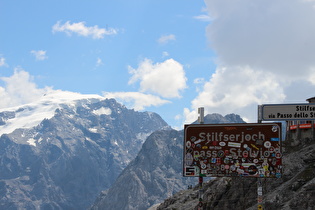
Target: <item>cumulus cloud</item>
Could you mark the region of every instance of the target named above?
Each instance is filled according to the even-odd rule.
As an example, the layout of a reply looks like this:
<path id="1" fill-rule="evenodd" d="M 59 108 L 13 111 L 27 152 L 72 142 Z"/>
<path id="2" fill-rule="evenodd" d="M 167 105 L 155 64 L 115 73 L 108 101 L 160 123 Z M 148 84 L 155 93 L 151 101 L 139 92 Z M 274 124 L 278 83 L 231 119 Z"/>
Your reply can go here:
<path id="1" fill-rule="evenodd" d="M 173 41 L 177 39 L 176 38 L 175 35 L 171 34 L 167 35 L 165 35 L 161 36 L 158 40 L 158 43 L 163 44 L 165 44 L 169 42 L 169 41 Z"/>
<path id="2" fill-rule="evenodd" d="M 64 32 L 68 35 L 77 34 L 81 36 L 89 37 L 90 36 L 94 39 L 100 39 L 104 38 L 105 35 L 113 35 L 117 34 L 117 30 L 112 28 L 104 29 L 106 28 L 100 28 L 96 25 L 94 26 L 90 26 L 90 27 L 85 25 L 85 22 L 71 23 L 68 20 L 66 23 L 62 24 L 61 23 L 59 20 L 52 28 L 53 33 L 58 32 Z"/>
<path id="3" fill-rule="evenodd" d="M 220 61 L 224 64 L 245 66 L 243 65 L 248 65 L 254 68 L 275 73 L 279 76 L 290 78 L 305 78 L 309 76 L 310 70 L 315 64 L 314 55 L 315 57 L 315 26 L 311 20 L 315 19 L 314 3 L 300 0 L 280 0 L 276 1 L 268 0 L 260 0 L 253 2 L 249 0 L 239 0 L 237 1 L 229 0 L 225 6 L 221 1 L 215 0 L 206 0 L 209 11 L 215 17 L 213 21 L 207 28 L 207 34 L 211 47 L 217 52 Z"/>
<path id="4" fill-rule="evenodd" d="M 46 93 L 51 90 L 50 88 L 46 88 L 42 89 L 38 88 L 34 82 L 33 81 L 33 77 L 27 72 L 22 69 L 18 68 L 16 68 L 13 75 L 9 77 L 1 77 L 0 80 L 1 80 L 6 84 L 2 87 L 0 87 L 0 96 L 2 100 L 0 102 L 0 108 L 4 108 L 9 107 L 20 105 L 32 102 L 38 99 Z"/>
<path id="5" fill-rule="evenodd" d="M 259 0 L 255 1 L 247 0 L 205 0 L 211 21 L 206 30 L 209 45 L 216 53 L 217 69 L 208 82 L 204 84 L 203 88 L 192 102 L 191 111 L 185 110 L 187 120 L 193 114 L 196 120 L 196 107 L 204 106 L 211 113 L 215 111 L 224 114 L 234 112 L 240 114 L 244 117 L 253 121 L 257 116 L 257 105 L 261 103 L 283 103 L 291 93 L 287 92 L 292 84 L 297 85 L 296 81 L 307 83 L 309 88 L 312 83 L 314 86 L 315 70 L 315 26 L 311 20 L 315 19 L 314 1 L 289 0 Z M 309 96 L 294 95 L 299 99 L 304 99 Z"/>
<path id="6" fill-rule="evenodd" d="M 257 108 L 257 104 L 261 104 L 265 102 L 271 102 L 283 101 L 285 97 L 283 88 L 272 73 L 268 73 L 261 71 L 256 71 L 248 67 L 227 67 L 225 68 L 218 68 L 216 72 L 209 81 L 205 83 L 203 90 L 199 92 L 199 94 L 192 102 L 192 109 L 197 110 L 199 106 L 204 106 L 207 113 L 211 113 L 216 112 L 221 114 L 238 113 L 247 118 L 253 118 L 248 115 L 248 111 L 253 111 L 253 115 L 257 114 L 254 108 Z"/>
<path id="7" fill-rule="evenodd" d="M 155 106 L 159 106 L 168 103 L 170 103 L 170 101 L 162 99 L 160 97 L 149 94 L 145 94 L 137 92 L 103 92 L 103 96 L 107 98 L 114 98 L 118 101 L 124 104 L 130 108 L 132 108 L 138 111 L 144 110 L 146 107 Z"/>
<path id="8" fill-rule="evenodd" d="M 224 68 L 218 68 L 215 74 L 213 74 L 211 80 L 205 83 L 203 91 L 201 91 L 196 99 L 192 102 L 195 108 L 198 103 L 206 104 L 212 108 L 219 107 L 223 106 L 226 110 L 236 109 L 247 106 L 253 102 L 260 103 L 267 100 L 278 100 L 282 101 L 284 97 L 282 93 L 283 90 L 276 78 L 273 74 L 260 71 L 255 71 L 248 67 L 228 67 Z"/>
<path id="9" fill-rule="evenodd" d="M 32 50 L 31 53 L 32 54 L 35 56 L 36 60 L 44 60 L 48 58 L 47 54 L 46 56 L 46 51 L 42 50 L 39 50 L 35 51 L 37 50 Z"/>
<path id="10" fill-rule="evenodd" d="M 187 80 L 183 66 L 178 62 L 172 59 L 169 59 L 161 63 L 154 64 L 150 59 L 144 59 L 139 65 L 137 69 L 133 69 L 133 68 L 129 66 L 129 73 L 133 75 L 129 81 L 129 84 L 133 84 L 139 81 L 140 85 L 140 92 L 148 92 L 153 93 L 166 98 L 177 98 L 181 97 L 180 92 L 186 88 L 186 82 Z"/>

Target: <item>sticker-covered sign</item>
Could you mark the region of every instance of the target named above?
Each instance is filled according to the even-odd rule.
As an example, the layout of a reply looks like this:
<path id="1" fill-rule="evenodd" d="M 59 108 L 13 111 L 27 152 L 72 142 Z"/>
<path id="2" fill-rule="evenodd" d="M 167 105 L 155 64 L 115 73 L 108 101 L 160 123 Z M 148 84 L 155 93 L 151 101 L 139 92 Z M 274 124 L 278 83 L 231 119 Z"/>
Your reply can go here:
<path id="1" fill-rule="evenodd" d="M 257 122 L 252 124 L 195 124 L 185 125 L 184 146 L 183 175 L 189 177 L 197 176 L 220 177 L 226 176 L 230 177 L 234 176 L 276 178 L 282 177 L 282 161 L 281 138 L 281 124 L 276 123 L 262 124 Z"/>

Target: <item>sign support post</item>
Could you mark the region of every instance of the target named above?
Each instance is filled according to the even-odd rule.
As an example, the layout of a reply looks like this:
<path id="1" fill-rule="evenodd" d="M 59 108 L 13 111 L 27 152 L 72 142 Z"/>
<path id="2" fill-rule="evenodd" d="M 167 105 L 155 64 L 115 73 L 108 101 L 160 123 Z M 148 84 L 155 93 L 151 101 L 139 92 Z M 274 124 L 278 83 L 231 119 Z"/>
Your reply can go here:
<path id="1" fill-rule="evenodd" d="M 261 179 L 257 178 L 257 196 L 258 194 L 257 199 L 257 209 L 259 210 L 263 210 L 263 190 L 262 183 Z"/>
<path id="2" fill-rule="evenodd" d="M 263 186 L 260 178 L 257 178 L 257 209 L 259 210 L 263 210 L 263 189 L 262 185 Z M 262 123 L 262 107 L 260 104 L 258 107 L 258 121 L 256 122 L 261 123 Z"/>
<path id="3" fill-rule="evenodd" d="M 200 171 L 199 178 L 199 199 L 198 210 L 201 210 L 203 205 L 203 191 L 202 187 L 203 183 L 203 177 Z M 198 120 L 199 124 L 204 124 L 204 107 L 200 107 L 199 109 L 198 107 L 198 113 L 199 115 Z"/>

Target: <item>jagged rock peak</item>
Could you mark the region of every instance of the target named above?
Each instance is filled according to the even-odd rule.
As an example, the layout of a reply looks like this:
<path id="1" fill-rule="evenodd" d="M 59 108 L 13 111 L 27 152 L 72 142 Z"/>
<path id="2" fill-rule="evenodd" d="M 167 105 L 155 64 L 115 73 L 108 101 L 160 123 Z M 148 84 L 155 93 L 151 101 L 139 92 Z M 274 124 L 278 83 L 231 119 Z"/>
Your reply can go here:
<path id="1" fill-rule="evenodd" d="M 204 123 L 215 124 L 232 123 L 246 123 L 239 115 L 231 113 L 224 116 L 220 114 L 216 113 L 211 113 L 213 114 L 207 114 L 204 118 Z M 199 123 L 198 121 L 195 121 L 194 124 Z"/>

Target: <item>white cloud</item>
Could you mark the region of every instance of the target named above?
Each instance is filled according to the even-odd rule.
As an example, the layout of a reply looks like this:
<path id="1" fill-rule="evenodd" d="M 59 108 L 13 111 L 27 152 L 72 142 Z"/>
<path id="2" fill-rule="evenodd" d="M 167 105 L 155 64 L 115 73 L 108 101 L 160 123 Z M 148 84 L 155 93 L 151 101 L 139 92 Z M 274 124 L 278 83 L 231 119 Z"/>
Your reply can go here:
<path id="1" fill-rule="evenodd" d="M 97 58 L 96 65 L 98 67 L 102 65 L 104 65 L 101 58 Z"/>
<path id="2" fill-rule="evenodd" d="M 129 85 L 140 81 L 140 92 L 149 92 L 160 95 L 160 96 L 168 98 L 180 98 L 180 91 L 184 90 L 187 86 L 186 85 L 187 78 L 186 78 L 184 69 L 182 65 L 178 62 L 172 59 L 168 59 L 162 63 L 158 63 L 154 64 L 150 59 L 144 59 L 139 65 L 137 69 L 134 69 L 129 66 L 129 73 L 133 75 L 129 81 Z"/>
<path id="3" fill-rule="evenodd" d="M 7 66 L 6 62 L 4 57 L 0 57 L 0 67 Z"/>
<path id="4" fill-rule="evenodd" d="M 85 22 L 72 23 L 72 24 L 68 21 L 62 25 L 60 21 L 59 21 L 52 27 L 52 31 L 55 32 L 64 32 L 68 35 L 72 35 L 74 33 L 83 36 L 87 37 L 90 36 L 94 39 L 100 39 L 104 38 L 105 35 L 113 35 L 117 34 L 117 30 L 112 28 L 104 29 L 106 28 L 99 28 L 97 25 L 89 27 L 85 25 Z"/>
<path id="5" fill-rule="evenodd" d="M 169 41 L 173 41 L 177 39 L 176 38 L 175 35 L 171 34 L 169 35 L 165 35 L 161 36 L 158 40 L 158 43 L 163 44 L 165 44 L 169 42 Z"/>
<path id="6" fill-rule="evenodd" d="M 52 89 L 49 88 L 39 89 L 36 85 L 32 80 L 33 80 L 32 76 L 28 75 L 30 74 L 22 69 L 16 68 L 13 75 L 9 77 L 2 77 L 0 78 L 3 82 L 4 80 L 5 85 L 4 87 L 0 87 L 0 96 L 2 100 L 0 102 L 0 108 L 4 108 L 14 106 L 20 105 L 32 102 L 33 101 L 38 99 L 48 91 Z"/>
<path id="7" fill-rule="evenodd" d="M 217 0 L 205 0 L 211 21 L 207 28 L 207 36 L 210 46 L 215 52 L 217 56 L 217 68 L 209 81 L 205 83 L 198 96 L 192 101 L 191 110 L 185 109 L 186 120 L 197 119 L 196 109 L 204 105 L 207 113 L 217 112 L 221 114 L 237 113 L 253 122 L 257 117 L 257 105 L 263 103 L 283 103 L 290 95 L 290 99 L 303 100 L 313 96 L 297 94 L 293 96 L 291 91 L 293 86 L 299 88 L 296 84 L 307 83 L 306 87 L 310 87 L 315 77 L 315 30 L 315 26 L 311 20 L 315 19 L 314 2 L 297 0 L 280 0 L 276 1 L 270 0 L 229 0 L 225 1 Z"/>
<path id="8" fill-rule="evenodd" d="M 154 106 L 159 106 L 171 102 L 166 100 L 160 98 L 160 97 L 148 94 L 145 94 L 137 92 L 103 92 L 103 96 L 107 98 L 114 98 L 118 101 L 124 104 L 130 108 L 132 108 L 138 111 L 143 110 L 147 107 Z"/>
<path id="9" fill-rule="evenodd" d="M 192 102 L 192 106 L 193 110 L 197 110 L 200 107 L 205 107 L 205 111 L 208 113 L 216 112 L 222 114 L 237 113 L 251 120 L 255 120 L 253 116 L 257 115 L 256 111 L 248 113 L 248 111 L 253 111 L 257 105 L 267 101 L 278 102 L 283 101 L 285 97 L 283 91 L 283 87 L 280 86 L 280 82 L 273 74 L 260 71 L 255 71 L 248 67 L 228 67 L 226 68 L 218 68 L 216 72 L 209 81 L 205 83 L 203 89 L 199 94 Z"/>
<path id="10" fill-rule="evenodd" d="M 195 80 L 194 78 L 194 83 L 197 84 L 202 84 L 206 81 L 205 80 L 204 78 L 196 78 Z"/>
<path id="11" fill-rule="evenodd" d="M 192 123 L 198 119 L 198 115 L 197 110 L 189 110 L 188 108 L 184 108 L 183 113 L 185 119 L 184 124 L 188 124 Z M 213 113 L 212 111 L 211 113 Z M 207 114 L 206 112 L 205 114 Z"/>
<path id="12" fill-rule="evenodd" d="M 35 56 L 36 60 L 44 60 L 48 58 L 46 55 L 46 51 L 42 50 L 39 50 L 35 51 L 37 50 L 32 50 L 31 53 L 32 54 Z"/>
<path id="13" fill-rule="evenodd" d="M 211 17 L 207 15 L 197 15 L 199 16 L 194 16 L 194 20 L 195 19 L 202 21 L 209 22 L 211 21 Z"/>
<path id="14" fill-rule="evenodd" d="M 280 0 L 276 1 L 270 0 L 259 0 L 255 1 L 247 0 L 230 0 L 226 1 L 214 0 L 205 0 L 210 14 L 215 16 L 212 22 L 207 28 L 207 36 L 211 46 L 216 52 L 220 63 L 236 66 L 242 66 L 247 65 L 253 68 L 271 72 L 276 74 L 281 77 L 292 79 L 309 77 L 310 70 L 315 64 L 315 26 L 311 20 L 315 19 L 315 9 L 312 7 L 313 3 L 299 0 Z"/>
<path id="15" fill-rule="evenodd" d="M 162 53 L 162 57 L 165 58 L 163 57 L 168 57 L 169 55 L 169 53 L 165 51 Z"/>

